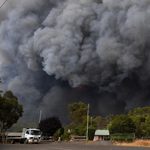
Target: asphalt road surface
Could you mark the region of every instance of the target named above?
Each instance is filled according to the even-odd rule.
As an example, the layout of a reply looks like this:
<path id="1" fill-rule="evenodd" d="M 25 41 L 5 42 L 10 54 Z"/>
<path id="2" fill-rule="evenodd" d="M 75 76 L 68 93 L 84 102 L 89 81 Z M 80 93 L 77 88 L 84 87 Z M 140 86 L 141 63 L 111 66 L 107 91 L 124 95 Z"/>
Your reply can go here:
<path id="1" fill-rule="evenodd" d="M 93 143 L 87 144 L 84 142 L 43 142 L 39 144 L 0 144 L 0 150 L 150 150 L 150 148 L 148 147 L 136 147 L 120 146 L 116 146 L 111 143 L 91 142 Z"/>

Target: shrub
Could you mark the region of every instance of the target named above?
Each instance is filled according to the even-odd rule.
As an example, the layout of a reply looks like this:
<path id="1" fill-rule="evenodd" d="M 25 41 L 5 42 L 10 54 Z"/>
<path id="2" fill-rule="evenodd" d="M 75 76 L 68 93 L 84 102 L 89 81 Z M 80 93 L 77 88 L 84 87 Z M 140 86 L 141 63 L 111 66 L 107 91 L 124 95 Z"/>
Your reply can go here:
<path id="1" fill-rule="evenodd" d="M 76 127 L 74 130 L 74 133 L 72 134 L 76 135 L 80 135 L 79 128 Z"/>
<path id="2" fill-rule="evenodd" d="M 111 137 L 111 141 L 112 140 L 120 142 L 126 141 L 129 142 L 133 142 L 133 138 L 131 137 Z"/>
<path id="3" fill-rule="evenodd" d="M 93 140 L 94 138 L 95 129 L 93 128 L 89 128 L 88 131 L 88 138 L 89 140 Z"/>
<path id="4" fill-rule="evenodd" d="M 111 140 L 118 141 L 118 137 L 111 137 Z"/>
<path id="5" fill-rule="evenodd" d="M 109 138 L 104 138 L 104 140 L 108 141 L 109 140 L 111 139 Z"/>
<path id="6" fill-rule="evenodd" d="M 126 141 L 126 138 L 124 137 L 118 137 L 118 141 L 121 142 Z"/>
<path id="7" fill-rule="evenodd" d="M 59 140 L 58 139 L 60 132 L 60 130 L 59 130 L 55 132 L 54 137 L 55 135 L 55 140 Z"/>
<path id="8" fill-rule="evenodd" d="M 66 132 L 64 132 L 64 134 L 62 136 L 62 140 L 65 141 L 69 141 L 71 138 L 70 134 Z"/>
<path id="9" fill-rule="evenodd" d="M 131 137 L 127 137 L 126 140 L 128 142 L 133 142 L 133 138 Z"/>

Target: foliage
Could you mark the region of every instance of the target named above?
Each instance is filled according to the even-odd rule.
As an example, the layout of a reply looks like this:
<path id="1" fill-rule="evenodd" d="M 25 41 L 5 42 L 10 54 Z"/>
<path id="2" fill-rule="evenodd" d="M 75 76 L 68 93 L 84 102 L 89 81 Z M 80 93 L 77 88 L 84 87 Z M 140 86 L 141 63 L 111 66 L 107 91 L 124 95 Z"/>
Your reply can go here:
<path id="1" fill-rule="evenodd" d="M 149 115 L 147 116 L 150 116 L 150 107 L 145 107 L 141 108 L 139 107 L 134 109 L 134 114 L 138 115 L 142 115 L 143 116 L 144 115 L 145 116 Z"/>
<path id="2" fill-rule="evenodd" d="M 79 128 L 77 126 L 74 130 L 73 134 L 76 135 L 80 135 Z"/>
<path id="3" fill-rule="evenodd" d="M 85 106 L 87 105 L 81 102 L 79 102 L 77 103 L 70 104 L 68 105 L 69 113 L 69 117 L 68 115 L 69 119 L 73 122 L 71 123 L 73 128 L 75 128 L 80 124 L 81 124 L 86 117 L 87 113 L 88 106 Z"/>
<path id="4" fill-rule="evenodd" d="M 110 138 L 107 138 L 107 137 L 103 139 L 106 141 L 110 140 Z"/>
<path id="5" fill-rule="evenodd" d="M 64 141 L 69 141 L 71 138 L 71 133 L 68 133 L 68 128 L 66 127 L 67 128 L 62 127 L 56 131 L 54 135 L 55 135 L 55 140 L 59 140 L 58 139 L 61 134 L 61 140 Z"/>
<path id="6" fill-rule="evenodd" d="M 107 130 L 109 130 L 112 125 L 112 122 L 108 123 L 110 124 L 107 124 Z"/>
<path id="7" fill-rule="evenodd" d="M 38 127 L 41 131 L 42 131 L 43 135 L 53 136 L 56 131 L 60 128 L 62 127 L 61 123 L 58 117 L 54 116 L 52 117 L 50 117 L 45 119 L 41 121 Z"/>
<path id="8" fill-rule="evenodd" d="M 107 128 L 108 121 L 107 123 L 106 119 L 101 117 L 102 116 L 98 116 L 94 119 L 97 124 L 97 129 L 102 129 L 100 130 L 105 129 Z"/>
<path id="9" fill-rule="evenodd" d="M 135 125 L 132 119 L 127 115 L 118 115 L 118 117 L 117 115 L 113 121 L 112 119 L 111 127 L 110 125 L 109 130 L 111 134 L 114 133 L 134 133 L 135 131 L 136 126 Z"/>
<path id="10" fill-rule="evenodd" d="M 89 127 L 88 130 L 88 138 L 89 140 L 93 140 L 94 138 L 95 128 Z"/>
<path id="11" fill-rule="evenodd" d="M 124 137 L 118 137 L 118 141 L 121 142 L 126 141 L 126 138 Z"/>
<path id="12" fill-rule="evenodd" d="M 133 133 L 114 133 L 116 134 L 111 134 L 111 137 L 130 137 L 134 138 L 135 136 L 135 134 Z"/>
<path id="13" fill-rule="evenodd" d="M 150 135 L 150 107 L 144 107 L 142 108 L 138 107 L 133 110 L 135 111 L 129 110 L 128 115 L 118 115 L 116 116 L 112 114 L 109 115 L 104 118 L 100 116 L 98 116 L 95 118 L 93 117 L 92 123 L 92 127 L 95 129 L 109 129 L 111 134 L 116 133 L 135 133 L 135 136 L 139 138 L 144 137 L 144 138 L 148 138 Z M 85 136 L 86 135 L 87 125 L 87 105 L 81 102 L 77 103 L 70 104 L 68 105 L 69 111 L 69 117 L 71 121 L 71 123 L 68 127 L 72 132 L 75 135 L 81 136 Z M 89 118 L 89 122 L 88 126 L 90 127 L 91 125 L 91 121 Z"/>
<path id="14" fill-rule="evenodd" d="M 125 141 L 126 142 L 133 142 L 133 138 L 131 137 L 111 137 L 111 140 L 121 142 Z"/>
<path id="15" fill-rule="evenodd" d="M 128 142 L 133 142 L 133 138 L 131 137 L 127 137 L 126 140 Z"/>
<path id="16" fill-rule="evenodd" d="M 15 97 L 11 91 L 6 91 L 2 96 L 2 92 L 1 90 L 0 99 L 0 130 L 1 128 L 0 134 L 3 133 L 5 133 L 13 124 L 17 122 L 20 117 L 22 116 L 23 112 L 23 105 L 18 103 L 18 98 L 16 96 Z M 4 141 L 4 136 L 3 139 Z"/>
<path id="17" fill-rule="evenodd" d="M 60 130 L 60 134 L 63 135 L 64 133 L 64 127 L 61 127 Z"/>
<path id="18" fill-rule="evenodd" d="M 22 129 L 25 128 L 37 128 L 38 127 L 38 123 L 36 122 L 27 121 L 23 120 L 19 120 L 17 123 L 13 124 L 13 126 L 7 130 L 9 131 L 7 132 L 16 132 L 21 131 L 22 133 Z"/>
<path id="19" fill-rule="evenodd" d="M 60 129 L 59 129 L 54 133 L 55 139 L 56 140 L 58 140 L 58 138 L 60 134 Z"/>
<path id="20" fill-rule="evenodd" d="M 106 116 L 106 118 L 105 118 L 108 123 L 112 123 L 111 122 L 115 117 L 115 115 L 113 114 L 109 114 L 111 115 Z"/>
<path id="21" fill-rule="evenodd" d="M 150 136 L 150 107 L 147 106 L 147 107 L 140 108 L 140 107 L 134 109 L 134 111 L 129 111 L 128 116 L 129 114 L 135 124 L 136 128 L 135 133 L 138 138 L 144 137 L 145 138 Z"/>
<path id="22" fill-rule="evenodd" d="M 63 136 L 62 134 L 62 140 L 65 141 L 69 141 L 71 138 L 71 134 L 67 132 L 64 132 Z"/>
<path id="23" fill-rule="evenodd" d="M 87 118 L 85 118 L 81 124 L 80 124 L 75 128 L 73 133 L 75 134 L 73 135 L 84 136 L 86 135 L 87 125 Z M 92 120 L 92 128 L 91 125 L 91 119 L 88 124 L 89 128 L 97 129 L 96 128 L 97 124 L 96 124 L 95 120 Z M 90 117 L 89 116 L 89 118 L 90 118 Z"/>

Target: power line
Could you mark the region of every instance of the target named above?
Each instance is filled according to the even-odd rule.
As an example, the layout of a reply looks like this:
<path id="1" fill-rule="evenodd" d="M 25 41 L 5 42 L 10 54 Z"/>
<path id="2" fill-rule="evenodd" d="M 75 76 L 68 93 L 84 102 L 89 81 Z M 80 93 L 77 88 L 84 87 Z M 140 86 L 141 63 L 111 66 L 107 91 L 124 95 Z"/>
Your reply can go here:
<path id="1" fill-rule="evenodd" d="M 1 8 L 2 8 L 4 4 L 5 4 L 7 0 L 5 0 L 5 1 L 0 7 Z"/>

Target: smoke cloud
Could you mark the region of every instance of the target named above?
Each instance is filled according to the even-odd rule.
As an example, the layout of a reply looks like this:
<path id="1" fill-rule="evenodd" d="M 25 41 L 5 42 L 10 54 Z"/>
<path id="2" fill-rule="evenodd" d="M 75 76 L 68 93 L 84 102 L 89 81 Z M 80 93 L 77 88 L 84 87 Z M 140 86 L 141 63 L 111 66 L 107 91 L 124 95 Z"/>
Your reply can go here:
<path id="1" fill-rule="evenodd" d="M 111 113 L 118 114 L 123 113 L 127 113 L 127 111 L 136 107 L 142 107 L 150 105 L 149 99 L 150 75 L 150 44 L 149 40 L 150 36 L 150 0 L 70 0 L 12 0 L 7 2 L 0 10 L 0 76 L 3 82 L 0 86 L 1 90 L 11 90 L 18 96 L 20 103 L 23 103 L 25 112 L 24 117 L 29 115 L 32 110 L 32 118 L 38 118 L 37 112 L 42 109 L 44 117 L 51 115 L 56 115 L 60 117 L 63 122 L 67 122 L 67 104 L 80 101 L 91 104 L 91 115 L 98 115 L 105 116 Z"/>

